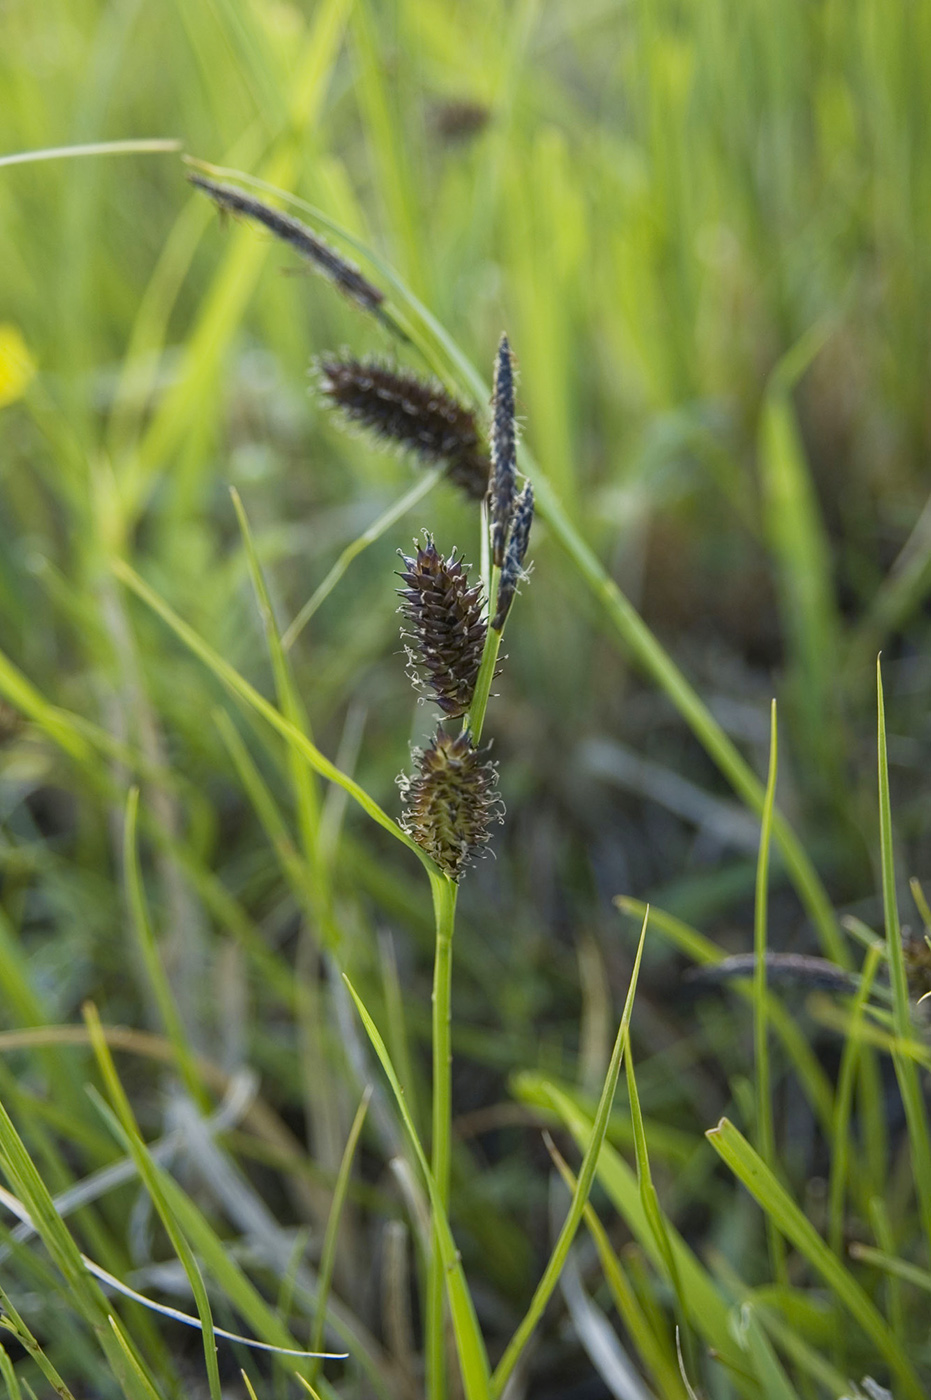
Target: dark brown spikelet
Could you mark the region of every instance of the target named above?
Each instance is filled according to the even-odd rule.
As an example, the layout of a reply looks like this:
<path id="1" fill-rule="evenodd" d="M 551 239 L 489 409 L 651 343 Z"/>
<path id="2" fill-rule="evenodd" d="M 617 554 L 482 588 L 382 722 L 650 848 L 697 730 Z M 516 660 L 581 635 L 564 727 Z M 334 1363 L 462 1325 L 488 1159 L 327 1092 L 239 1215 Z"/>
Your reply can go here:
<path id="1" fill-rule="evenodd" d="M 516 493 L 516 436 L 513 362 L 507 335 L 502 333 L 495 362 L 492 408 L 491 457 L 491 479 L 489 491 L 491 545 L 494 564 L 501 569 L 504 562 L 506 544 Z"/>
<path id="2" fill-rule="evenodd" d="M 437 550 L 431 537 L 427 536 L 425 545 L 419 548 L 415 559 L 401 554 L 406 569 L 399 575 L 407 587 L 398 591 L 403 601 L 401 611 L 409 626 L 402 634 L 409 643 L 408 653 L 412 675 L 417 678 L 423 669 L 434 699 L 447 718 L 464 716 L 471 703 L 481 662 L 487 629 L 483 614 L 482 585 L 470 588 L 467 569 L 454 552 L 447 561 Z"/>
<path id="3" fill-rule="evenodd" d="M 340 254 L 300 221 L 246 194 L 236 187 L 216 182 L 198 174 L 190 173 L 188 181 L 205 192 L 220 208 L 255 219 L 308 260 L 363 310 L 378 314 L 385 295 L 366 279 L 357 267 Z"/>
<path id="4" fill-rule="evenodd" d="M 496 792 L 497 772 L 495 765 L 484 760 L 487 750 L 476 750 L 466 729 L 454 737 L 439 729 L 428 749 L 413 751 L 419 772 L 413 777 L 402 775 L 398 780 L 404 807 L 401 826 L 446 874 L 458 882 L 467 866 L 488 844 L 490 823 L 503 820 L 503 807 Z"/>
<path id="5" fill-rule="evenodd" d="M 482 130 L 490 120 L 491 114 L 489 107 L 468 99 L 454 99 L 435 105 L 432 112 L 433 126 L 439 136 L 447 142 L 460 142 L 468 140 Z"/>
<path id="6" fill-rule="evenodd" d="M 503 627 L 520 580 L 524 576 L 522 566 L 528 546 L 534 511 L 534 502 L 531 484 L 527 481 L 514 507 L 497 594 L 495 616 L 491 623 L 493 629 L 500 631 Z"/>
<path id="7" fill-rule="evenodd" d="M 855 989 L 858 979 L 840 966 L 822 958 L 801 954 L 766 952 L 765 959 L 767 980 L 770 985 L 818 989 L 845 992 Z M 719 962 L 689 969 L 684 978 L 686 982 L 701 985 L 714 985 L 723 984 L 733 979 L 749 978 L 754 975 L 756 960 L 754 952 L 727 956 Z"/>
<path id="8" fill-rule="evenodd" d="M 479 437 L 474 413 L 447 393 L 438 383 L 423 380 L 408 372 L 399 372 L 377 363 L 327 356 L 318 361 L 321 391 L 348 418 L 382 439 L 409 450 L 426 463 L 445 465 L 445 474 L 473 500 L 481 500 L 487 492 L 490 464 Z"/>

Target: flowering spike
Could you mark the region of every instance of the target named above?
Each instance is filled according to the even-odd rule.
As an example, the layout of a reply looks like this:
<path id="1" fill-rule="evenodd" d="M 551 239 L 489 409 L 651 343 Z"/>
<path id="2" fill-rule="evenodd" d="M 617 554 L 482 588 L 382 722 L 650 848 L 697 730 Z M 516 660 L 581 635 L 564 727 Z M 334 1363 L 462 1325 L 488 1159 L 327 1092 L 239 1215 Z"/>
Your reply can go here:
<path id="1" fill-rule="evenodd" d="M 408 652 L 411 674 L 416 680 L 419 666 L 425 670 L 434 699 L 448 719 L 465 715 L 471 703 L 481 662 L 487 629 L 483 614 L 482 586 L 470 587 L 466 568 L 454 552 L 448 560 L 439 554 L 429 534 L 414 559 L 401 554 L 406 570 L 399 575 L 407 587 L 398 591 L 402 601 L 401 611 L 409 626 L 402 634 L 409 643 Z"/>
<path id="2" fill-rule="evenodd" d="M 489 460 L 481 445 L 474 413 L 447 393 L 439 383 L 422 380 L 408 372 L 398 372 L 377 363 L 327 356 L 318 361 L 321 391 L 348 418 L 379 437 L 412 452 L 426 463 L 445 463 L 446 476 L 474 500 L 481 500 L 488 490 Z"/>
<path id="3" fill-rule="evenodd" d="M 430 746 L 413 754 L 419 768 L 416 776 L 401 775 L 398 781 L 405 806 L 401 826 L 449 877 L 458 882 L 467 866 L 488 844 L 490 822 L 503 820 L 503 806 L 496 792 L 497 772 L 495 765 L 484 760 L 487 751 L 474 748 L 468 731 L 464 730 L 454 737 L 439 729 Z"/>
<path id="4" fill-rule="evenodd" d="M 500 631 L 504 624 L 520 580 L 524 576 L 522 566 L 528 546 L 534 511 L 534 503 L 532 487 L 528 479 L 515 504 L 497 593 L 496 612 L 491 624 L 493 629 Z"/>
<path id="5" fill-rule="evenodd" d="M 499 568 L 503 565 L 509 525 L 513 511 L 516 488 L 516 438 L 513 363 L 507 335 L 502 333 L 495 364 L 492 409 L 490 512 L 491 546 L 494 564 Z"/>
<path id="6" fill-rule="evenodd" d="M 232 186 L 216 182 L 192 172 L 188 177 L 189 182 L 204 191 L 221 208 L 253 218 L 307 259 L 363 310 L 381 315 L 381 305 L 385 299 L 384 294 L 364 277 L 358 268 L 334 249 L 303 223 Z"/>

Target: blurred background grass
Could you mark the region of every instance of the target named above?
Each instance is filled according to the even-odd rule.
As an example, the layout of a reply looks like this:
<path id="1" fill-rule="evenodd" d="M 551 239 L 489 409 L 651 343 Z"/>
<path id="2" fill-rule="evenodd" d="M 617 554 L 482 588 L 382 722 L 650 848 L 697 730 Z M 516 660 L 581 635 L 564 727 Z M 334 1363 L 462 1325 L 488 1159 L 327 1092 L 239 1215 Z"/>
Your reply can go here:
<path id="1" fill-rule="evenodd" d="M 870 0 L 701 0 L 553 3 L 437 0 L 171 3 L 6 0 L 0 68 L 2 151 L 141 136 L 176 136 L 190 153 L 290 188 L 379 251 L 486 372 L 503 327 L 518 356 L 525 437 L 574 521 L 760 774 L 765 774 L 770 695 L 781 703 L 780 799 L 841 909 L 877 916 L 874 654 L 884 647 L 893 796 L 903 874 L 928 871 L 930 509 L 928 505 L 931 191 L 927 114 L 931 10 Z M 90 996 L 108 1023 L 158 1024 L 127 927 L 120 858 L 121 809 L 129 780 L 142 781 L 145 870 L 153 912 L 189 1037 L 225 1070 L 255 1064 L 270 1102 L 331 1182 L 358 1097 L 346 1034 L 305 892 L 269 840 L 211 711 L 225 699 L 204 670 L 114 584 L 108 558 L 122 551 L 189 622 L 266 694 L 272 683 L 228 486 L 239 488 L 284 627 L 350 540 L 412 483 L 412 466 L 345 433 L 308 390 L 308 364 L 325 348 L 393 356 L 389 339 L 254 227 L 224 222 L 187 186 L 175 155 L 28 164 L 0 170 L 0 307 L 8 364 L 28 353 L 38 372 L 0 411 L 0 633 L 7 700 L 0 758 L 0 912 L 8 1025 L 74 1020 Z M 757 830 L 670 704 L 630 668 L 565 558 L 539 527 L 489 723 L 509 814 L 489 860 L 464 884 L 454 993 L 455 1109 L 469 1138 L 457 1224 L 489 1315 L 519 1316 L 546 1245 L 545 1153 L 508 1100 L 507 1075 L 530 1065 L 597 1090 L 633 958 L 633 936 L 610 903 L 619 892 L 655 902 L 734 950 L 750 949 Z M 291 653 L 315 738 L 393 812 L 394 778 L 428 721 L 412 704 L 397 637 L 395 555 L 422 526 L 477 557 L 475 517 L 446 483 L 356 562 Z M 667 1209 L 752 1283 L 764 1257 L 762 1231 L 695 1143 L 722 1111 L 745 1108 L 751 1026 L 739 1008 L 684 996 L 678 959 L 660 939 L 649 943 L 634 1022 L 643 1109 L 666 1137 Z M 410 863 L 350 814 L 334 860 L 334 950 L 391 1024 L 423 1094 L 432 931 L 429 903 Z M 364 1262 L 401 1206 L 397 1187 L 368 1165 L 381 1197 L 358 1212 L 336 1278 L 349 1307 L 379 1331 L 378 1281 Z M 780 1070 L 780 1146 L 815 1207 L 823 1165 L 813 1124 Z M 283 751 L 242 715 L 240 733 L 299 846 Z M 770 946 L 813 952 L 813 934 L 775 865 Z M 0 1071 L 8 1093 L 51 1105 L 68 1088 L 36 1056 Z M 154 1256 L 144 1230 L 126 1255 L 127 1195 L 103 1207 L 99 1227 L 124 1273 Z M 321 1199 L 288 1198 L 267 1165 L 250 1169 L 284 1219 L 320 1221 Z M 586 1374 L 557 1328 L 547 1340 L 550 1388 Z M 148 1129 L 161 1122 L 154 1071 L 127 1070 Z M 85 1171 L 107 1157 L 89 1107 L 80 1157 Z M 47 1143 L 47 1161 L 64 1182 L 78 1162 Z M 906 1233 L 909 1203 L 892 1201 L 894 1228 Z"/>

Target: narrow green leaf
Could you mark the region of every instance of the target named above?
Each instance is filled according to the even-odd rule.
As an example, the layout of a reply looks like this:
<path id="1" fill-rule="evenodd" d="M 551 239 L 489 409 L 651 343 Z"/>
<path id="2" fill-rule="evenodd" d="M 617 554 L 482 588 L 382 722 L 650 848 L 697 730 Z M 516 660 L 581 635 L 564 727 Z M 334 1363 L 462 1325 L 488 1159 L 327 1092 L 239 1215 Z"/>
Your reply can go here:
<path id="1" fill-rule="evenodd" d="M 366 1116 L 371 1096 L 371 1087 L 366 1087 L 350 1129 L 336 1180 L 320 1258 L 316 1312 L 309 1349 L 318 1352 L 322 1351 L 327 1305 L 335 1265 L 339 1226 L 348 1189 L 353 1161 Z M 310 1381 L 316 1380 L 321 1364 L 319 1358 L 312 1363 Z"/>
<path id="2" fill-rule="evenodd" d="M 14 1193 L 26 1211 L 36 1231 L 68 1286 L 73 1302 L 91 1329 L 116 1377 L 125 1385 L 126 1373 L 121 1352 L 105 1323 L 108 1309 L 103 1293 L 86 1270 L 79 1250 L 15 1128 L 4 1107 L 0 1103 L 0 1165 Z M 15 1332 L 48 1378 L 63 1396 L 68 1396 L 67 1389 L 43 1354 L 1 1287 L 0 1302 L 8 1316 L 15 1323 Z"/>
<path id="3" fill-rule="evenodd" d="M 645 1313 L 597 1214 L 590 1201 L 585 1204 L 584 1219 L 596 1247 L 603 1272 L 619 1316 L 630 1334 L 647 1368 L 653 1376 L 663 1396 L 683 1400 L 686 1392 L 676 1368 L 670 1361 L 670 1337 L 658 1336 Z M 574 1194 L 577 1188 L 577 1179 L 546 1133 L 545 1138 L 549 1152 L 570 1192 Z"/>
<path id="4" fill-rule="evenodd" d="M 619 1028 L 598 1106 L 592 1126 L 569 1211 L 528 1309 L 507 1347 L 492 1377 L 492 1400 L 500 1397 L 556 1286 L 583 1214 L 594 1180 L 613 1102 L 625 1050 L 649 915 L 648 910 L 644 916 L 640 938 Z"/>
<path id="5" fill-rule="evenodd" d="M 839 755 L 833 697 L 839 631 L 830 547 L 805 454 L 791 398 L 792 385 L 824 338 L 816 332 L 791 350 L 772 373 L 763 402 L 759 439 L 759 458 L 762 478 L 765 526 L 774 560 L 792 677 L 801 712 L 802 730 L 809 760 L 817 766 L 826 781 L 837 775 Z"/>
<path id="6" fill-rule="evenodd" d="M 468 1400 L 488 1400 L 491 1394 L 487 1355 L 472 1301 L 439 1192 L 410 1113 L 403 1090 L 378 1029 L 348 978 L 343 976 L 378 1058 L 388 1079 L 430 1197 L 433 1221 L 447 1278 L 447 1290 L 463 1381 Z"/>
<path id="7" fill-rule="evenodd" d="M 128 795 L 124 822 L 123 845 L 123 858 L 129 905 L 149 984 L 168 1036 L 174 1048 L 180 1073 L 188 1093 L 203 1110 L 209 1106 L 209 1099 L 195 1066 L 195 1062 L 150 923 L 139 863 L 137 839 L 137 819 L 139 803 L 139 789 L 133 786 Z"/>
<path id="8" fill-rule="evenodd" d="M 850 1246 L 850 1254 L 854 1258 L 895 1276 L 926 1292 L 931 1292 L 931 1272 L 881 1250 L 854 1241 Z"/>
<path id="9" fill-rule="evenodd" d="M 880 832 L 883 899 L 887 946 L 893 997 L 893 1014 L 896 1036 L 901 1041 L 911 1037 L 913 1029 L 897 899 L 881 664 L 877 656 L 878 754 Z M 926 1239 L 931 1248 L 931 1138 L 925 1102 L 914 1063 L 895 1052 L 893 1057 L 906 1118 L 916 1192 Z"/>
<path id="10" fill-rule="evenodd" d="M 850 1158 L 850 1118 L 856 1074 L 860 1059 L 861 1045 L 859 1030 L 882 954 L 879 946 L 874 946 L 867 954 L 861 974 L 860 982 L 850 1015 L 851 1034 L 846 1037 L 838 1077 L 833 1128 L 831 1137 L 832 1149 L 829 1194 L 829 1239 L 832 1250 L 840 1257 L 843 1245 L 844 1205 Z"/>
<path id="11" fill-rule="evenodd" d="M 314 772 L 290 743 L 287 752 L 292 787 L 309 875 L 306 885 L 306 896 L 315 915 L 317 924 L 328 943 L 335 942 L 331 916 L 330 865 L 322 857 L 320 837 L 320 799 Z M 298 693 L 290 662 L 282 643 L 264 576 L 247 517 L 239 493 L 231 487 L 231 494 L 246 552 L 247 559 L 273 669 L 278 706 L 285 719 L 311 741 L 312 736 L 306 711 Z"/>
<path id="12" fill-rule="evenodd" d="M 308 886 L 308 870 L 299 855 L 279 806 L 254 762 L 234 723 L 226 711 L 217 709 L 212 716 L 233 762 L 242 786 L 250 801 L 275 853 L 281 871 L 299 904 L 309 913 L 313 913 Z"/>
<path id="13" fill-rule="evenodd" d="M 370 818 L 414 852 L 431 875 L 437 870 L 431 859 L 378 805 L 360 786 L 324 757 L 315 745 L 262 696 L 227 662 L 175 613 L 173 609 L 151 589 L 131 567 L 122 560 L 114 560 L 112 567 L 117 576 L 143 601 L 160 616 L 184 644 L 232 691 L 243 699 L 292 745 L 310 766 L 324 778 L 337 784 L 352 797 Z"/>
<path id="14" fill-rule="evenodd" d="M 189 1244 L 166 1199 L 162 1186 L 163 1173 L 149 1154 L 137 1126 L 127 1097 L 120 1081 L 95 1008 L 88 1004 L 85 1008 L 85 1019 L 94 1052 L 126 1144 L 134 1160 L 139 1176 L 152 1200 L 191 1285 L 203 1331 L 203 1347 L 212 1400 L 222 1400 L 211 1309 L 201 1273 Z"/>
<path id="15" fill-rule="evenodd" d="M 746 1302 L 740 1309 L 735 1329 L 740 1344 L 749 1355 L 754 1371 L 761 1383 L 766 1400 L 798 1400 L 797 1393 L 791 1384 L 767 1336 L 756 1317 L 754 1307 Z"/>
<path id="16" fill-rule="evenodd" d="M 831 1083 L 813 1051 L 810 1043 L 779 998 L 767 992 L 767 1019 L 780 1040 L 795 1070 L 807 1098 L 825 1131 L 831 1132 L 834 1108 Z M 724 954 L 720 947 L 675 916 L 651 906 L 651 922 L 658 931 L 666 935 L 686 956 L 699 965 L 712 965 L 723 960 Z M 640 921 L 646 906 L 640 901 L 618 895 L 613 902 L 623 912 Z M 753 985 L 748 981 L 738 979 L 732 984 L 735 993 L 751 1003 L 754 997 Z"/>
<path id="17" fill-rule="evenodd" d="M 754 949 L 755 959 L 753 985 L 754 1035 L 756 1082 L 756 1122 L 760 1154 L 772 1169 L 776 1160 L 770 1079 L 768 1021 L 767 970 L 766 966 L 769 858 L 778 768 L 778 738 L 776 704 L 774 699 L 771 706 L 770 751 L 767 783 L 762 815 L 756 880 L 754 914 Z M 781 1240 L 767 1216 L 767 1228 L 770 1256 L 774 1277 L 781 1282 L 786 1282 L 785 1258 Z"/>
<path id="18" fill-rule="evenodd" d="M 389 507 L 360 535 L 345 547 L 326 576 L 283 633 L 281 643 L 285 652 L 289 651 L 322 604 L 341 580 L 354 560 L 370 545 L 375 542 L 427 495 L 442 477 L 442 470 L 433 469 L 418 479 L 413 487 Z"/>
<path id="19" fill-rule="evenodd" d="M 741 1353 L 730 1332 L 728 1324 L 728 1306 L 715 1283 L 675 1229 L 667 1221 L 666 1232 L 673 1253 L 692 1325 L 720 1355 L 729 1368 L 739 1371 L 742 1365 Z M 652 1227 L 645 1214 L 636 1175 L 613 1147 L 603 1143 L 598 1163 L 598 1179 L 633 1235 L 660 1273 L 668 1278 L 665 1261 Z M 584 1150 L 592 1137 L 592 1118 L 555 1084 L 541 1075 L 523 1071 L 512 1080 L 512 1089 L 520 1100 L 536 1104 L 543 1102 L 554 1111 L 572 1135 L 580 1149 Z"/>
<path id="20" fill-rule="evenodd" d="M 117 1342 L 124 1354 L 127 1364 L 134 1375 L 147 1400 L 163 1400 L 154 1384 L 152 1379 L 146 1368 L 141 1364 L 135 1349 L 114 1315 L 110 1313 L 108 1320 Z"/>
<path id="21" fill-rule="evenodd" d="M 0 1370 L 6 1387 L 9 1400 L 22 1400 L 21 1392 L 14 1368 L 6 1349 L 0 1344 Z"/>
<path id="22" fill-rule="evenodd" d="M 860 1286 L 844 1268 L 763 1161 L 729 1120 L 723 1117 L 717 1127 L 708 1131 L 706 1135 L 717 1152 L 783 1234 L 824 1279 L 877 1348 L 898 1378 L 905 1393 L 917 1400 L 921 1400 L 923 1390 L 911 1364 L 888 1325 Z"/>
<path id="23" fill-rule="evenodd" d="M 666 1272 L 672 1284 L 681 1321 L 680 1336 L 684 1338 L 684 1349 L 687 1369 L 691 1374 L 695 1368 L 691 1335 L 688 1329 L 688 1308 L 675 1253 L 671 1245 L 668 1226 L 653 1182 L 647 1143 L 633 1063 L 632 1051 L 628 1032 L 626 1047 L 625 1070 L 631 1118 L 633 1128 L 638 1187 L 644 1216 L 651 1230 Z"/>
<path id="24" fill-rule="evenodd" d="M 48 1381 L 54 1392 L 63 1400 L 74 1400 L 72 1393 L 18 1312 L 1 1285 L 0 1288 L 0 1309 L 2 1313 L 0 1324 L 8 1330 L 25 1350 Z"/>

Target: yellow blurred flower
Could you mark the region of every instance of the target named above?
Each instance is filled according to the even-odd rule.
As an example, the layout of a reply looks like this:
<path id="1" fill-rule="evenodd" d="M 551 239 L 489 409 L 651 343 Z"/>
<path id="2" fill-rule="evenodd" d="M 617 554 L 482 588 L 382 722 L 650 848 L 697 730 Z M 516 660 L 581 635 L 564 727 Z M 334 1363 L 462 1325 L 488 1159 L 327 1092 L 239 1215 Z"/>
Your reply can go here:
<path id="1" fill-rule="evenodd" d="M 0 408 L 16 400 L 22 396 L 36 371 L 36 364 L 18 327 L 8 323 L 0 323 Z"/>

